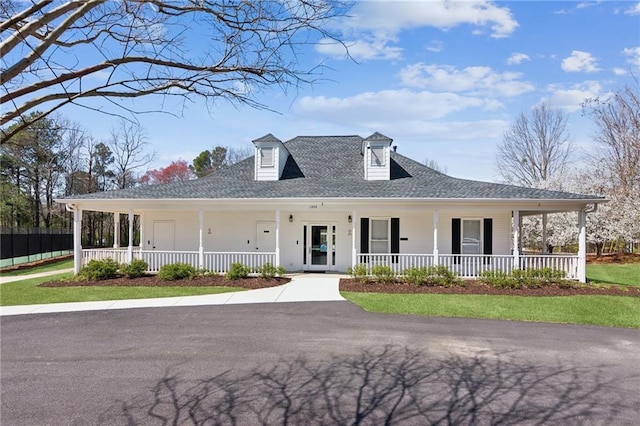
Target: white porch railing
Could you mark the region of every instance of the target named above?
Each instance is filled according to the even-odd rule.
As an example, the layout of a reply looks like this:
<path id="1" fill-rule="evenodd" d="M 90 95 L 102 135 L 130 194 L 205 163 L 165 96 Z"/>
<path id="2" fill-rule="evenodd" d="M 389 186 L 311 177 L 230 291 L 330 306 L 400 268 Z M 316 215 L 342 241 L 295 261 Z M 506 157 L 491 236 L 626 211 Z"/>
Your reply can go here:
<path id="1" fill-rule="evenodd" d="M 275 252 L 204 252 L 204 270 L 221 274 L 226 273 L 232 263 L 240 263 L 253 269 L 261 268 L 266 262 L 275 265 Z M 136 247 L 133 251 L 133 259 L 144 259 L 148 264 L 148 272 L 158 272 L 163 265 L 174 263 L 186 263 L 199 268 L 199 251 L 177 251 L 141 250 Z M 122 248 L 82 249 L 82 265 L 86 264 L 91 260 L 101 260 L 110 258 L 119 263 L 128 263 L 128 249 Z"/>
<path id="2" fill-rule="evenodd" d="M 198 268 L 198 261 L 199 251 L 168 251 L 155 250 L 151 251 L 140 251 L 140 258 L 146 261 L 148 265 L 148 272 L 158 272 L 163 265 L 175 263 L 186 263 Z"/>
<path id="3" fill-rule="evenodd" d="M 369 271 L 375 266 L 389 266 L 396 274 L 400 274 L 405 270 L 411 268 L 420 268 L 434 266 L 434 256 L 431 254 L 357 254 L 358 263 L 366 265 Z"/>
<path id="4" fill-rule="evenodd" d="M 231 252 L 227 253 L 219 252 L 204 252 L 204 268 L 208 271 L 223 274 L 228 271 L 232 263 L 239 263 L 243 265 L 248 266 L 253 270 L 262 267 L 264 264 L 269 263 L 275 265 L 276 252 Z"/>
<path id="5" fill-rule="evenodd" d="M 439 254 L 438 264 L 445 266 L 462 278 L 473 278 L 479 276 L 484 271 L 501 271 L 509 273 L 516 269 L 533 269 L 550 268 L 565 271 L 567 279 L 578 280 L 578 255 L 524 255 L 519 257 L 519 265 L 514 265 L 514 257 L 510 255 L 489 255 Z M 435 265 L 434 255 L 416 254 L 357 254 L 358 263 L 366 265 L 370 272 L 373 266 L 379 265 L 388 266 L 396 273 L 400 274 L 406 269 L 414 267 L 429 267 Z"/>
<path id="6" fill-rule="evenodd" d="M 532 269 L 551 268 L 565 271 L 567 279 L 579 279 L 578 274 L 578 255 L 526 255 L 520 257 L 520 269 Z"/>
<path id="7" fill-rule="evenodd" d="M 82 265 L 86 264 L 92 260 L 102 260 L 107 258 L 111 258 L 118 263 L 128 263 L 127 255 L 128 257 L 128 247 L 121 247 L 119 248 L 110 248 L 88 249 L 82 249 Z M 133 250 L 134 258 L 139 257 L 140 248 L 136 247 Z"/>
<path id="8" fill-rule="evenodd" d="M 507 255 L 440 255 L 440 263 L 463 278 L 470 278 L 479 276 L 485 271 L 502 271 L 509 274 L 513 269 L 513 264 L 514 260 L 513 256 Z"/>

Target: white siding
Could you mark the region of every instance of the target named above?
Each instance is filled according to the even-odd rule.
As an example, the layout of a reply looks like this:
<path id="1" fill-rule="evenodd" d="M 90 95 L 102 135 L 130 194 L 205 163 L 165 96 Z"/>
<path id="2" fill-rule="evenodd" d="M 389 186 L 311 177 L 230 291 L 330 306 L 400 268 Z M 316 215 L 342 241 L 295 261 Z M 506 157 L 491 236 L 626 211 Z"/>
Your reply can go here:
<path id="1" fill-rule="evenodd" d="M 383 166 L 371 166 L 372 156 L 372 150 L 368 144 L 364 157 L 365 179 L 368 180 L 390 180 L 390 150 L 389 146 L 384 146 L 384 154 L 385 158 Z M 376 144 L 371 144 L 371 145 L 376 146 Z"/>
<path id="2" fill-rule="evenodd" d="M 329 266 L 329 270 L 344 271 L 351 265 L 352 245 L 351 224 L 347 220 L 354 210 L 345 207 L 344 210 L 310 211 L 290 210 L 282 209 L 280 213 L 280 252 L 281 264 L 289 271 L 297 271 L 304 270 L 303 259 L 303 226 L 320 225 L 336 226 L 336 267 Z M 205 211 L 203 227 L 203 243 L 205 252 L 256 252 L 256 222 L 275 222 L 275 210 L 255 211 L 244 211 Z M 356 210 L 356 250 L 360 252 L 360 218 L 392 218 L 396 217 L 400 219 L 400 253 L 409 254 L 431 254 L 433 250 L 433 207 L 411 210 L 380 210 L 370 207 Z M 439 207 L 438 246 L 440 254 L 451 254 L 451 218 L 474 219 L 493 218 L 493 255 L 510 255 L 511 233 L 511 212 L 507 210 L 483 209 L 471 209 L 446 210 Z M 145 249 L 152 250 L 153 240 L 153 222 L 170 220 L 175 222 L 175 251 L 197 251 L 199 244 L 199 226 L 198 211 L 145 211 L 142 234 L 145 240 Z M 293 215 L 293 221 L 289 222 L 289 215 Z"/>
<path id="3" fill-rule="evenodd" d="M 262 181 L 270 181 L 279 180 L 286 163 L 289 153 L 282 143 L 272 142 L 257 143 L 254 151 L 255 153 L 255 162 L 254 160 L 255 168 L 255 180 Z M 273 148 L 273 166 L 261 167 L 260 156 L 260 148 Z"/>
<path id="4" fill-rule="evenodd" d="M 511 211 L 483 209 L 473 210 L 466 209 L 457 211 L 440 210 L 438 232 L 438 246 L 440 254 L 450 254 L 452 249 L 452 238 L 451 218 L 471 219 L 476 219 L 493 218 L 493 255 L 506 255 L 510 254 L 511 226 Z"/>

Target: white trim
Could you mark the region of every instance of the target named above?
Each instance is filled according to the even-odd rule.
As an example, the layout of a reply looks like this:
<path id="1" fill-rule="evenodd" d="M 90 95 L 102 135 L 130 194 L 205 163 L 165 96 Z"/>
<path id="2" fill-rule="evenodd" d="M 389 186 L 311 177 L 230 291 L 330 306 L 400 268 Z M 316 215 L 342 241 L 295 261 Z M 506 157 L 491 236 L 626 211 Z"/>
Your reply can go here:
<path id="1" fill-rule="evenodd" d="M 369 217 L 369 232 L 368 236 L 369 236 L 368 242 L 369 248 L 369 253 L 373 254 L 388 253 L 390 252 L 391 234 L 391 217 L 386 217 L 379 216 L 375 217 Z M 386 241 L 387 245 L 386 247 L 386 251 L 382 252 L 372 252 L 372 243 L 374 242 L 373 237 L 373 220 L 382 221 L 387 221 L 387 237 Z M 380 242 L 385 240 L 375 240 L 376 242 Z"/>
<path id="2" fill-rule="evenodd" d="M 439 215 L 439 209 L 434 209 L 433 212 L 433 253 L 434 265 L 439 265 L 439 258 L 438 237 Z"/>
<path id="3" fill-rule="evenodd" d="M 513 213 L 512 223 L 513 243 L 513 269 L 519 269 L 519 254 L 520 250 L 519 245 L 520 239 L 519 235 L 520 223 L 520 216 L 518 210 L 514 210 Z"/>
<path id="4" fill-rule="evenodd" d="M 578 237 L 578 280 L 583 283 L 587 282 L 586 281 L 586 213 L 586 209 L 579 210 L 578 219 L 579 234 Z"/>
<path id="5" fill-rule="evenodd" d="M 128 231 L 129 233 L 128 238 L 127 261 L 130 264 L 133 259 L 133 242 L 134 234 L 133 236 L 134 222 L 134 214 L 133 210 L 129 210 L 128 215 L 128 221 L 129 219 L 128 227 Z"/>
<path id="6" fill-rule="evenodd" d="M 203 229 L 204 225 L 204 211 L 200 210 L 198 213 L 199 221 L 199 247 L 198 254 L 199 252 L 198 261 L 199 269 L 204 269 L 204 243 L 203 239 L 204 235 Z"/>

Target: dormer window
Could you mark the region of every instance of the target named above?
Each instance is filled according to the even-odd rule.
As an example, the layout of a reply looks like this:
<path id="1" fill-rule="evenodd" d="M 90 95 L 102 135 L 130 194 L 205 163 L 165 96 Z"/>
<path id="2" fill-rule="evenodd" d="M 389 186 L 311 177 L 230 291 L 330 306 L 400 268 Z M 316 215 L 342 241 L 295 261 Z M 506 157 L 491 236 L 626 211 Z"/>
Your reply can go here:
<path id="1" fill-rule="evenodd" d="M 254 153 L 254 179 L 257 181 L 276 181 L 280 179 L 290 154 L 284 144 L 277 138 L 270 133 L 258 139 L 252 141 L 255 147 Z"/>
<path id="2" fill-rule="evenodd" d="M 363 139 L 361 155 L 362 154 L 364 158 L 364 178 L 369 181 L 378 180 L 390 180 L 391 158 L 390 147 L 393 140 L 377 132 L 367 138 Z"/>
<path id="3" fill-rule="evenodd" d="M 264 168 L 269 167 L 274 167 L 274 148 L 272 147 L 261 147 L 260 150 L 260 167 Z"/>
<path id="4" fill-rule="evenodd" d="M 376 167 L 384 167 L 386 163 L 385 147 L 381 145 L 371 145 L 370 150 L 371 148 L 371 166 Z"/>

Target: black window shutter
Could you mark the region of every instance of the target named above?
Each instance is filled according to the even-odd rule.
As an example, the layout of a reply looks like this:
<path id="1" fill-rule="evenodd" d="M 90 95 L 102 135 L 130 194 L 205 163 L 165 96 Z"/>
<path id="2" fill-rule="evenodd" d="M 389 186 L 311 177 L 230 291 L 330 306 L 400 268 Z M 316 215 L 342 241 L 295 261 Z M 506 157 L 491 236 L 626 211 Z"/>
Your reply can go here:
<path id="1" fill-rule="evenodd" d="M 452 232 L 452 254 L 461 254 L 461 218 L 452 218 L 452 224 L 451 228 Z M 455 256 L 454 259 L 454 264 L 460 264 L 460 256 Z"/>
<path id="2" fill-rule="evenodd" d="M 400 218 L 391 218 L 391 240 L 390 253 L 400 253 Z"/>
<path id="3" fill-rule="evenodd" d="M 492 255 L 492 218 L 484 218 L 484 229 L 483 254 L 488 255 Z"/>
<path id="4" fill-rule="evenodd" d="M 390 253 L 400 253 L 400 218 L 391 218 L 391 230 Z M 392 256 L 392 263 L 398 263 L 398 256 Z"/>
<path id="5" fill-rule="evenodd" d="M 369 218 L 361 218 L 360 223 L 360 252 L 364 254 L 369 253 Z"/>
<path id="6" fill-rule="evenodd" d="M 461 254 L 461 218 L 452 218 L 452 254 Z"/>

